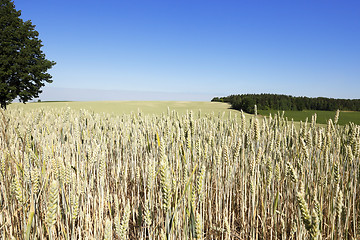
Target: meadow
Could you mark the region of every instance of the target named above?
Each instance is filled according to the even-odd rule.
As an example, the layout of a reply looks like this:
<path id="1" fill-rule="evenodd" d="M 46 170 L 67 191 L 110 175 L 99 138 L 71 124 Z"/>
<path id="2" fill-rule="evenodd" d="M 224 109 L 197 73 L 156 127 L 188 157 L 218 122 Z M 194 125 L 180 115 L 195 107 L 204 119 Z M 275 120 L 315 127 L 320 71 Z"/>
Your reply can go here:
<path id="1" fill-rule="evenodd" d="M 326 124 L 329 119 L 333 119 L 336 113 L 336 111 L 330 111 L 308 110 L 304 110 L 302 111 L 286 111 L 284 112 L 284 116 L 286 119 L 287 117 L 290 122 L 293 118 L 294 121 L 300 121 L 305 122 L 307 118 L 309 122 L 314 114 L 318 115 L 317 116 L 317 123 L 322 124 Z M 348 122 L 352 122 L 356 124 L 360 124 L 360 112 L 354 111 L 341 111 L 340 113 L 338 125 L 344 125 L 350 123 Z M 269 113 L 273 115 L 278 113 L 282 114 L 282 111 L 274 110 L 258 110 L 258 113 L 264 116 L 269 116 Z"/>
<path id="2" fill-rule="evenodd" d="M 332 116 L 325 125 L 318 125 L 314 117 L 297 125 L 276 114 L 267 118 L 235 112 L 222 103 L 179 103 L 173 102 L 151 103 L 92 103 L 83 110 L 83 102 L 55 103 L 11 104 L 7 110 L 0 112 L 0 167 L 1 173 L 0 190 L 0 239 L 299 239 L 359 239 L 360 235 L 360 126 L 355 124 L 339 126 L 337 117 Z"/>

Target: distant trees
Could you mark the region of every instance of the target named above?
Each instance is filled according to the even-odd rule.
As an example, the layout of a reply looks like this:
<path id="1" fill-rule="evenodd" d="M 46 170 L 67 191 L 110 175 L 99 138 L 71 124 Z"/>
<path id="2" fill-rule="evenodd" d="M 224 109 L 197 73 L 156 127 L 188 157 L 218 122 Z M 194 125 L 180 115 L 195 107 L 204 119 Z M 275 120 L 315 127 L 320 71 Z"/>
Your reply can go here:
<path id="1" fill-rule="evenodd" d="M 52 83 L 51 76 L 47 71 L 56 63 L 46 59 L 45 54 L 41 51 L 42 43 L 38 36 L 39 35 L 31 21 L 24 21 L 20 18 L 21 12 L 16 10 L 13 2 L 9 0 L 0 0 L 0 103 L 2 108 L 6 108 L 6 105 L 10 103 L 17 97 L 24 103 L 38 96 L 41 92 L 41 88 L 47 83 Z"/>
<path id="2" fill-rule="evenodd" d="M 360 111 L 360 99 L 338 99 L 319 97 L 315 98 L 303 97 L 295 97 L 287 95 L 269 94 L 244 94 L 240 95 L 232 95 L 225 97 L 215 97 L 210 101 L 223 102 L 227 102 L 231 104 L 233 108 L 238 110 L 242 110 L 249 113 L 254 113 L 254 105 L 257 105 L 257 110 L 323 110 L 334 111 L 338 109 L 342 110 L 355 111 Z"/>

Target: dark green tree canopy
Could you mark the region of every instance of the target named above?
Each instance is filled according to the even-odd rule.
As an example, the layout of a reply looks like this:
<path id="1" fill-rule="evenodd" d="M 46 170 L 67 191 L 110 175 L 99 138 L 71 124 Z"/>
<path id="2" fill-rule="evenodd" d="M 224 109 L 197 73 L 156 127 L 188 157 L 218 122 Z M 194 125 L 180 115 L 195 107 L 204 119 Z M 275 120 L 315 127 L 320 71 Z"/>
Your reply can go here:
<path id="1" fill-rule="evenodd" d="M 315 98 L 303 97 L 295 97 L 287 95 L 271 94 L 240 94 L 238 95 L 231 95 L 227 97 L 214 97 L 211 101 L 223 102 L 227 102 L 231 104 L 234 109 L 238 110 L 242 110 L 249 113 L 254 113 L 254 105 L 257 105 L 257 110 L 286 110 L 284 111 L 293 110 L 297 111 L 308 110 L 323 110 L 330 111 L 341 110 L 360 111 L 360 99 L 338 99 L 319 97 Z"/>
<path id="2" fill-rule="evenodd" d="M 9 0 L 0 0 L 0 99 L 1 107 L 4 108 L 16 98 L 18 97 L 20 101 L 24 103 L 36 97 L 42 92 L 41 89 L 46 83 L 52 83 L 51 76 L 47 71 L 56 63 L 46 59 L 45 54 L 41 51 L 42 43 L 38 38 L 39 34 L 35 29 L 30 20 L 24 22 L 20 17 L 22 11 L 17 11 L 13 2 Z"/>

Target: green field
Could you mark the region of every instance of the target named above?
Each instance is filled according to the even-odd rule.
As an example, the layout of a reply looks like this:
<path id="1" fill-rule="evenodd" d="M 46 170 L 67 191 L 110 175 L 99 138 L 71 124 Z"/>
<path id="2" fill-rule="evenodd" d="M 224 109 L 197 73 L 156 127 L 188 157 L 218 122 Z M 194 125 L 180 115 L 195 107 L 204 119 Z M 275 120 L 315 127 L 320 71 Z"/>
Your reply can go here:
<path id="1" fill-rule="evenodd" d="M 324 124 L 328 123 L 327 122 L 329 118 L 330 119 L 334 120 L 334 117 L 336 112 L 334 111 L 325 111 L 310 110 L 306 110 L 302 111 L 285 111 L 284 116 L 285 117 L 289 119 L 287 120 L 301 121 L 305 122 L 307 117 L 310 123 L 311 119 L 312 115 L 317 114 L 317 123 Z M 343 111 L 345 112 L 340 112 L 339 119 L 338 123 L 341 125 L 344 125 L 350 122 L 353 122 L 357 124 L 360 124 L 360 112 L 349 112 Z M 279 112 L 282 114 L 282 111 L 274 110 L 260 110 L 259 109 L 258 114 L 265 116 L 269 116 L 270 112 L 272 115 L 273 116 Z"/>
<path id="2" fill-rule="evenodd" d="M 117 115 L 127 114 L 140 112 L 144 114 L 151 114 L 159 115 L 163 113 L 167 113 L 168 109 L 172 112 L 174 110 L 180 114 L 183 114 L 191 110 L 196 118 L 200 110 L 202 114 L 210 114 L 214 113 L 217 117 L 218 114 L 224 114 L 224 117 L 228 117 L 230 113 L 234 117 L 235 115 L 240 116 L 240 112 L 236 110 L 230 109 L 229 103 L 211 102 L 171 101 L 97 101 L 95 102 L 49 102 L 29 103 L 25 104 L 19 103 L 14 103 L 8 106 L 11 108 L 35 109 L 42 108 L 60 108 L 69 107 L 74 110 L 86 109 L 98 113 L 107 113 Z"/>

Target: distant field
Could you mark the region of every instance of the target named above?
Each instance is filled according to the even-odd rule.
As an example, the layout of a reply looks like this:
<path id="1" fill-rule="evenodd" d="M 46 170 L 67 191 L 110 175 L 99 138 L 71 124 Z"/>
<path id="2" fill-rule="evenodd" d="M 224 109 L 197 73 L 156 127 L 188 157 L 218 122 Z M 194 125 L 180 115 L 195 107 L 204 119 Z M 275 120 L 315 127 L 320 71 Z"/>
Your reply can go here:
<path id="1" fill-rule="evenodd" d="M 201 109 L 201 114 L 210 114 L 214 113 L 215 115 L 222 114 L 227 118 L 231 112 L 232 118 L 236 115 L 240 118 L 240 112 L 234 109 L 230 109 L 230 105 L 226 103 L 214 102 L 203 102 L 181 101 L 97 101 L 95 102 L 51 102 L 29 103 L 26 104 L 18 103 L 9 104 L 9 108 L 22 108 L 26 109 L 49 108 L 60 108 L 69 107 L 74 110 L 86 109 L 98 113 L 107 113 L 117 115 L 135 113 L 139 111 L 144 114 L 151 115 L 153 114 L 158 115 L 165 113 L 170 109 L 170 111 L 174 110 L 180 114 L 184 114 L 188 111 L 192 111 L 196 117 Z M 333 119 L 335 115 L 335 112 L 329 111 L 285 111 L 285 115 L 289 120 L 294 119 L 294 121 L 305 121 L 307 117 L 309 122 L 311 120 L 311 116 L 315 113 L 317 113 L 317 123 L 325 124 L 329 118 Z M 339 124 L 343 125 L 349 122 L 360 124 L 360 112 L 340 112 Z M 271 113 L 273 115 L 279 112 L 275 110 L 258 110 L 259 115 L 267 116 Z M 246 114 L 247 117 L 252 115 Z"/>
<path id="2" fill-rule="evenodd" d="M 56 108 L 69 107 L 74 110 L 85 109 L 98 113 L 106 113 L 118 115 L 119 114 L 129 114 L 133 111 L 135 113 L 139 111 L 144 114 L 153 114 L 158 115 L 167 112 L 169 107 L 170 111 L 174 110 L 180 114 L 186 113 L 188 111 L 193 111 L 195 117 L 201 109 L 201 114 L 224 114 L 224 117 L 228 117 L 230 113 L 234 116 L 240 116 L 240 112 L 236 110 L 230 109 L 230 105 L 226 103 L 214 102 L 169 101 L 97 101 L 95 102 L 51 102 L 29 103 L 26 104 L 18 103 L 9 104 L 9 108 L 22 108 L 26 109 L 45 108 Z"/>
<path id="3" fill-rule="evenodd" d="M 310 123 L 312 115 L 317 114 L 317 123 L 324 124 L 326 124 L 329 118 L 330 120 L 330 117 L 333 121 L 336 112 L 334 111 L 323 111 L 311 110 L 308 110 L 304 111 L 285 111 L 284 117 L 287 117 L 289 121 L 290 120 L 292 119 L 295 121 L 306 121 L 306 117 Z M 360 112 L 349 112 L 343 111 L 345 112 L 340 112 L 339 121 L 338 123 L 341 125 L 344 125 L 350 122 L 353 122 L 357 124 L 360 124 Z M 278 113 L 278 112 L 282 113 L 282 111 L 272 110 L 259 110 L 258 113 L 264 116 L 269 116 L 270 112 L 273 115 Z"/>

